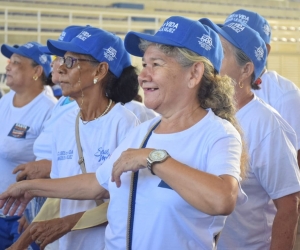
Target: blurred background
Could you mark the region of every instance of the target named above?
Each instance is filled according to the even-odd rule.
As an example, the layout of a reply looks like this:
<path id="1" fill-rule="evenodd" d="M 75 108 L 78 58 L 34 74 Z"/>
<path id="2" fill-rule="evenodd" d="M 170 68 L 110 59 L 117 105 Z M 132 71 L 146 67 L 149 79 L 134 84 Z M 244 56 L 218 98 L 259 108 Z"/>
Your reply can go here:
<path id="1" fill-rule="evenodd" d="M 92 25 L 117 34 L 123 38 L 127 32 L 131 30 L 154 34 L 166 18 L 173 15 L 182 15 L 196 20 L 203 17 L 207 17 L 218 23 L 223 23 L 226 17 L 237 9 L 243 8 L 257 12 L 267 19 L 272 28 L 271 53 L 268 60 L 268 68 L 277 72 L 291 80 L 300 88 L 300 0 L 213 0 L 209 1 L 195 0 L 163 0 L 157 1 L 147 0 L 143 1 L 133 0 L 121 0 L 117 1 L 109 0 L 66 0 L 62 1 L 54 0 L 12 0 L 8 1 L 0 0 L 0 44 L 5 43 L 10 45 L 21 44 L 30 41 L 36 41 L 45 44 L 48 39 L 57 39 L 61 31 L 68 25 Z M 6 90 L 5 83 L 5 67 L 7 63 L 7 59 L 0 55 L 0 87 Z M 133 58 L 133 65 L 140 67 L 141 63 L 139 58 Z"/>

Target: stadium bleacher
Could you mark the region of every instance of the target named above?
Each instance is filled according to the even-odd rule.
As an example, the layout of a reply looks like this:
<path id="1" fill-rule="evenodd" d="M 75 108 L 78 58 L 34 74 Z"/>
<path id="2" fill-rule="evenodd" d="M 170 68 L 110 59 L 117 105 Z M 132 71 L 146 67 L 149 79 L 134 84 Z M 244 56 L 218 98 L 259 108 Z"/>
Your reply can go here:
<path id="1" fill-rule="evenodd" d="M 30 40 L 35 40 L 42 43 L 46 43 L 47 39 L 56 39 L 61 31 L 68 25 L 84 25 L 89 24 L 110 31 L 122 37 L 131 30 L 153 34 L 167 17 L 173 15 L 183 15 L 193 19 L 198 19 L 202 17 L 207 17 L 218 23 L 222 23 L 229 14 L 240 8 L 246 8 L 259 13 L 265 17 L 269 22 L 272 28 L 272 59 L 269 65 L 279 72 L 289 72 L 294 81 L 300 84 L 300 73 L 291 70 L 287 68 L 284 62 L 289 59 L 296 61 L 296 67 L 300 68 L 300 61 L 299 57 L 300 51 L 300 3 L 286 0 L 280 1 L 263 1 L 255 0 L 251 1 L 241 0 L 215 0 L 211 1 L 191 0 L 162 0 L 158 1 L 122 0 L 112 1 L 114 0 L 91 0 L 83 2 L 78 0 L 59 1 L 39 0 L 0 0 L 0 42 L 10 44 L 23 43 Z"/>

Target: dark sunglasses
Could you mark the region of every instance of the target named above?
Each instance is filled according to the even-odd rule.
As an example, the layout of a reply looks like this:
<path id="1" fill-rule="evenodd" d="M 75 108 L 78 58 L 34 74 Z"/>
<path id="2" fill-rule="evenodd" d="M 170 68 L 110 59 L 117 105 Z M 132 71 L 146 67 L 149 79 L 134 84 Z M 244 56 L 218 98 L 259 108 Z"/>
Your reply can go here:
<path id="1" fill-rule="evenodd" d="M 60 65 L 66 64 L 65 65 L 68 69 L 72 68 L 75 62 L 78 61 L 83 61 L 96 62 L 98 62 L 94 60 L 84 59 L 75 58 L 69 56 L 65 57 L 60 57 L 59 60 Z"/>

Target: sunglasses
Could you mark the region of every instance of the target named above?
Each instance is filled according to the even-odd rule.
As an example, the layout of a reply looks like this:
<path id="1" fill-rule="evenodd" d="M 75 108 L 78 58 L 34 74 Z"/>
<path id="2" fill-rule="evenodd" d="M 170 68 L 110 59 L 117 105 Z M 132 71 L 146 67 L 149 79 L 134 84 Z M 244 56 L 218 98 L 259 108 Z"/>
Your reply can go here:
<path id="1" fill-rule="evenodd" d="M 86 59 L 73 58 L 73 57 L 68 56 L 66 57 L 60 57 L 59 60 L 60 65 L 66 64 L 64 65 L 69 69 L 71 69 L 76 61 L 85 61 L 94 62 L 98 62 L 98 61 Z"/>

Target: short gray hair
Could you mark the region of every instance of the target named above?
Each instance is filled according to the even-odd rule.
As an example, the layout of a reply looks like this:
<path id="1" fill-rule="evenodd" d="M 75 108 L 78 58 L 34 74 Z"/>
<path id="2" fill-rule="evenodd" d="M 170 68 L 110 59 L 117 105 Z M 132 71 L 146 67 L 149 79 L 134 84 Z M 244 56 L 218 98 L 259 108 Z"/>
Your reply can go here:
<path id="1" fill-rule="evenodd" d="M 144 52 L 145 52 L 148 47 L 152 45 L 156 46 L 159 49 L 165 54 L 168 56 L 175 58 L 176 61 L 183 67 L 187 67 L 191 66 L 194 62 L 185 57 L 179 50 L 177 47 L 161 44 L 154 43 L 141 39 L 141 43 L 139 45 L 140 50 Z M 192 51 L 191 53 L 193 53 Z"/>

